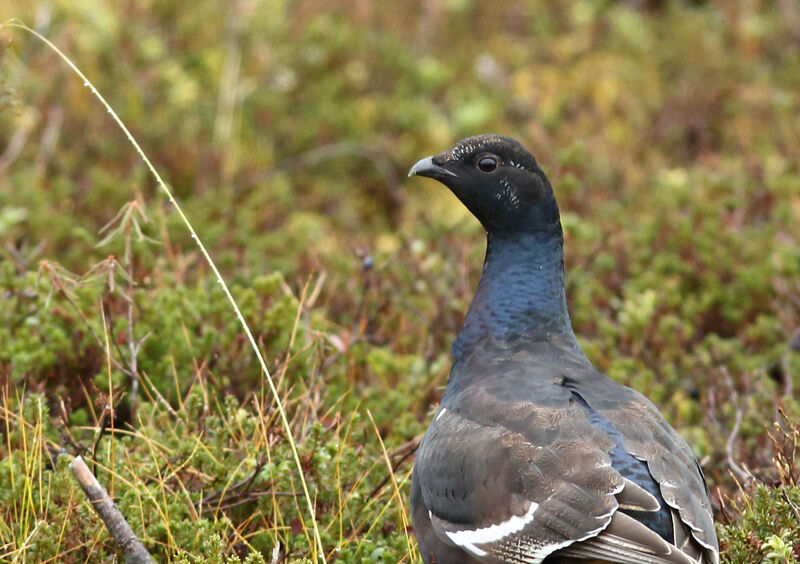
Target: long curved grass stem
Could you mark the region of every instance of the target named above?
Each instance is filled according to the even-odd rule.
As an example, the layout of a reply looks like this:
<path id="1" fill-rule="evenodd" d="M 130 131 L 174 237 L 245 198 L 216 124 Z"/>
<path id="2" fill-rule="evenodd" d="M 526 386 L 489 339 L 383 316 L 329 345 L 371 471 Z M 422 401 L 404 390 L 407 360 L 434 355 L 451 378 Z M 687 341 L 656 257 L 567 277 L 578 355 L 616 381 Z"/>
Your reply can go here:
<path id="1" fill-rule="evenodd" d="M 0 28 L 11 27 L 26 31 L 44 43 L 51 49 L 79 76 L 83 83 L 101 103 L 126 136 L 154 177 L 158 185 L 165 193 L 176 210 L 212 271 L 236 315 L 258 360 L 276 404 L 285 433 L 291 449 L 308 509 L 318 551 L 317 558 L 326 564 L 326 560 L 317 522 L 314 505 L 308 489 L 291 427 L 278 391 L 252 333 L 226 283 L 203 243 L 167 185 L 134 137 L 121 119 L 84 73 L 61 50 L 45 37 L 20 21 L 10 20 L 0 24 Z"/>

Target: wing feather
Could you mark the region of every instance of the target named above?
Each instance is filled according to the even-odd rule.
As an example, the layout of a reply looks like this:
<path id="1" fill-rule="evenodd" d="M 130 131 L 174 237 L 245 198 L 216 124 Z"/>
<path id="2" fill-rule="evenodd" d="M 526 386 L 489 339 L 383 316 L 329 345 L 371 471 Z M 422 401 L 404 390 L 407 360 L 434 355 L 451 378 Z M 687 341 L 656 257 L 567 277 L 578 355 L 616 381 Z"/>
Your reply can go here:
<path id="1" fill-rule="evenodd" d="M 537 564 L 549 556 L 603 559 L 610 562 L 640 564 L 717 564 L 718 552 L 705 485 L 691 451 L 643 396 L 603 378 L 598 387 L 580 385 L 580 395 L 587 403 L 574 402 L 562 376 L 550 381 L 532 376 L 526 371 L 503 373 L 503 385 L 495 387 L 493 381 L 461 388 L 455 397 L 446 397 L 417 454 L 418 485 L 432 530 L 445 546 L 462 548 L 473 559 L 488 563 Z M 663 500 L 615 470 L 609 452 L 621 448 L 644 463 L 658 486 Z M 624 511 L 662 512 L 664 501 L 671 511 L 674 545 Z M 588 420 L 587 404 L 620 432 L 616 440 Z M 534 403 L 525 394 L 538 398 Z"/>
<path id="2" fill-rule="evenodd" d="M 577 543 L 563 550 L 558 554 L 566 556 L 589 556 L 619 563 L 666 564 L 697 564 L 698 561 L 681 552 L 673 545 L 667 542 L 648 528 L 629 516 L 621 512 L 617 512 L 606 529 L 600 534 L 581 543 Z"/>

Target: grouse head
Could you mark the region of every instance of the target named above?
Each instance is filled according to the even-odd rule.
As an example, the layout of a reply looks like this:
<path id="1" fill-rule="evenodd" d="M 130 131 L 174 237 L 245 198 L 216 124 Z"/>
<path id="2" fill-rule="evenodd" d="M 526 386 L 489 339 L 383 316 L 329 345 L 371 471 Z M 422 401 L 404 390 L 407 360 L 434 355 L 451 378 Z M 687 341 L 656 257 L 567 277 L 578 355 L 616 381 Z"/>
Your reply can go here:
<path id="1" fill-rule="evenodd" d="M 460 141 L 447 151 L 421 160 L 410 169 L 409 176 L 416 175 L 434 178 L 447 186 L 483 225 L 487 232 L 532 232 L 560 230 L 559 213 L 551 185 L 533 156 L 515 140 L 501 135 L 487 134 L 467 138 Z"/>

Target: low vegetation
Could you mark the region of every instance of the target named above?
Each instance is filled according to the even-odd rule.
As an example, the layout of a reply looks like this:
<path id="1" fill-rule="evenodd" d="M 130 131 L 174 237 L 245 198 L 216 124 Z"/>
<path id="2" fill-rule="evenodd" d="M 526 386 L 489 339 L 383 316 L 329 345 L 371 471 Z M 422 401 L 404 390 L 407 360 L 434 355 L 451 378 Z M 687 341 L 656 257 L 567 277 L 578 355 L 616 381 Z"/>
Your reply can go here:
<path id="1" fill-rule="evenodd" d="M 181 2 L 153 3 L 32 2 L 0 7 L 0 19 L 19 18 L 50 39 L 79 65 L 145 148 L 219 266 L 265 358 L 285 407 L 328 562 L 420 562 L 408 516 L 408 486 L 414 450 L 448 378 L 449 350 L 479 275 L 484 238 L 480 228 L 444 188 L 403 178 L 410 164 L 466 135 L 493 130 L 520 138 L 536 155 L 557 189 L 565 231 L 570 309 L 582 346 L 599 369 L 648 395 L 694 448 L 710 485 L 725 563 L 796 563 L 800 557 L 800 468 L 798 464 L 800 360 L 800 16 L 792 2 L 531 2 L 454 0 L 392 3 L 253 0 Z M 0 562 L 103 562 L 121 555 L 66 467 L 74 455 L 82 454 L 157 561 L 188 563 L 319 562 L 320 555 L 290 444 L 266 380 L 218 283 L 174 209 L 102 106 L 52 51 L 23 31 L 4 25 L 0 50 Z"/>

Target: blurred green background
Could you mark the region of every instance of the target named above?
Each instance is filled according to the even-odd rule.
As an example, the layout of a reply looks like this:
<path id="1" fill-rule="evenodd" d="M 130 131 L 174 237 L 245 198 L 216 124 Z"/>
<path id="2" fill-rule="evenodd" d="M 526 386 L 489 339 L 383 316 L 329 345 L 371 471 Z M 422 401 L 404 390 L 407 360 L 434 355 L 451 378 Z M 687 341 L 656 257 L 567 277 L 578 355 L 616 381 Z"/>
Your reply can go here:
<path id="1" fill-rule="evenodd" d="M 404 176 L 410 165 L 468 135 L 493 131 L 519 138 L 536 156 L 557 190 L 565 232 L 568 297 L 575 329 L 588 356 L 602 371 L 648 395 L 693 447 L 707 474 L 727 562 L 796 562 L 800 554 L 798 470 L 800 273 L 800 5 L 792 0 L 735 2 L 434 0 L 389 3 L 305 0 L 6 2 L 0 3 L 0 22 L 14 17 L 45 35 L 76 63 L 125 122 L 171 188 L 228 281 L 279 384 L 315 503 L 327 560 L 347 562 L 419 562 L 407 524 L 407 490 L 413 450 L 446 384 L 450 350 L 479 275 L 483 249 L 482 229 L 445 188 Z M 0 506 L 0 560 L 69 562 L 104 561 L 119 553 L 73 482 L 58 449 L 88 457 L 145 544 L 161 561 L 200 562 L 318 559 L 295 469 L 268 390 L 237 321 L 181 220 L 109 114 L 58 56 L 26 32 L 6 25 L 0 29 Z"/>

